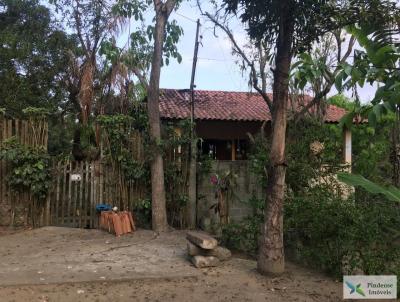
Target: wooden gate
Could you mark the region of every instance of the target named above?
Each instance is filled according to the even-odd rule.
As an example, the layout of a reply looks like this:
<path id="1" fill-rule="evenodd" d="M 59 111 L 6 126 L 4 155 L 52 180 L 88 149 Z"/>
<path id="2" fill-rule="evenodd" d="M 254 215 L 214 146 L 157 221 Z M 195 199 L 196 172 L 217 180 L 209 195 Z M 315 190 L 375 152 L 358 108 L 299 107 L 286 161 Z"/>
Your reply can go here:
<path id="1" fill-rule="evenodd" d="M 124 210 L 133 210 L 137 202 L 141 199 L 145 197 L 145 187 L 133 181 L 120 184 L 124 181 L 119 172 L 106 163 L 101 161 L 83 162 L 68 161 L 64 163 L 58 163 L 54 165 L 54 183 L 51 195 L 51 225 L 84 228 L 96 228 L 98 225 L 98 216 L 96 212 L 96 205 L 101 204 L 108 204 Z"/>
<path id="2" fill-rule="evenodd" d="M 58 163 L 54 169 L 54 181 L 51 206 L 51 224 L 59 226 L 80 227 L 85 227 L 90 228 L 94 227 L 95 221 L 95 205 L 96 195 L 94 181 L 95 169 L 96 163 L 80 162 L 75 162 L 69 161 L 65 163 Z"/>

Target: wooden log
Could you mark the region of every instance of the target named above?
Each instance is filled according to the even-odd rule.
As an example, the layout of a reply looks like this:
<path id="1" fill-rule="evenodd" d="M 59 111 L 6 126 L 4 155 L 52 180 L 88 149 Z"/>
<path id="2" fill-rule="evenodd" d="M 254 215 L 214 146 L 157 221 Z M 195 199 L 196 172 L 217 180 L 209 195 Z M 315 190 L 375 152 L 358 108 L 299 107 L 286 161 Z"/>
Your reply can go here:
<path id="1" fill-rule="evenodd" d="M 211 256 L 208 257 L 204 256 L 194 256 L 190 258 L 193 264 L 196 268 L 200 268 L 213 267 L 218 266 L 220 262 L 218 258 Z"/>
<path id="2" fill-rule="evenodd" d="M 231 257 L 231 253 L 230 250 L 224 247 L 218 246 L 214 249 L 210 250 L 203 249 L 190 242 L 187 242 L 187 246 L 188 254 L 191 256 L 212 256 L 217 257 L 220 261 L 224 261 L 229 259 Z"/>
<path id="3" fill-rule="evenodd" d="M 200 232 L 191 231 L 187 233 L 187 239 L 192 243 L 204 249 L 214 249 L 218 244 L 217 240 L 206 233 Z"/>

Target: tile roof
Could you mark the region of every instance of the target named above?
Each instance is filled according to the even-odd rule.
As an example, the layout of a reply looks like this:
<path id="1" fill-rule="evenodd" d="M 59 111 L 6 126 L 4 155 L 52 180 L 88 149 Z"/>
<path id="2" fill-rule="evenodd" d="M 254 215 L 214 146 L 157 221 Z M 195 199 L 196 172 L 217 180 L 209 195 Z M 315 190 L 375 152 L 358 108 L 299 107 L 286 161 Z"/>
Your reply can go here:
<path id="1" fill-rule="evenodd" d="M 268 107 L 264 100 L 258 93 L 244 92 L 212 91 L 202 90 L 195 90 L 195 118 L 202 120 L 219 120 L 242 121 L 266 121 L 271 120 L 271 115 Z M 161 118 L 168 119 L 184 119 L 190 117 L 190 108 L 189 93 L 182 90 L 170 89 L 160 89 L 160 101 L 159 105 Z M 347 112 L 343 109 L 329 104 L 325 118 L 325 122 L 332 123 L 337 123 Z M 310 101 L 310 96 L 305 96 L 305 102 Z M 269 94 L 271 98 L 273 94 Z"/>

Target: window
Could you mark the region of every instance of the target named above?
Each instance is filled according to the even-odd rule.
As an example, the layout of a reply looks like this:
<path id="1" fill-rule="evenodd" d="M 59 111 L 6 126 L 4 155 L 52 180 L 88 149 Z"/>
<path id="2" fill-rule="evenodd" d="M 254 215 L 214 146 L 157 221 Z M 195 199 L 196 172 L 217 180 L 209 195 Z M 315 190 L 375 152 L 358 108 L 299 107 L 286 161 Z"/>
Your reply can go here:
<path id="1" fill-rule="evenodd" d="M 224 140 L 206 139 L 201 142 L 200 149 L 203 155 L 209 155 L 212 159 L 217 160 L 247 160 L 248 145 L 248 141 L 244 140 Z"/>

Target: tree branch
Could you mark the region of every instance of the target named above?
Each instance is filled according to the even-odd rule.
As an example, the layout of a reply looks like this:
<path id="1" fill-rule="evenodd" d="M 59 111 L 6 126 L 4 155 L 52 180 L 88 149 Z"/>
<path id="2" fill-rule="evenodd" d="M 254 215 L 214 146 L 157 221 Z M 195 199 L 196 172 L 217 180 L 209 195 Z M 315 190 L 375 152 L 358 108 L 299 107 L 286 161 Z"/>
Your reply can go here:
<path id="1" fill-rule="evenodd" d="M 273 105 L 272 101 L 264 89 L 259 87 L 258 83 L 257 72 L 254 64 L 247 56 L 242 49 L 238 44 L 234 36 L 228 26 L 221 23 L 217 18 L 213 16 L 209 13 L 202 10 L 199 0 L 197 0 L 197 4 L 202 15 L 206 16 L 211 22 L 213 22 L 215 26 L 223 30 L 230 40 L 233 45 L 234 50 L 243 60 L 251 70 L 251 80 L 253 88 L 261 95 L 267 104 L 272 115 L 273 109 Z M 260 67 L 264 63 L 260 62 Z"/>
<path id="2" fill-rule="evenodd" d="M 295 116 L 295 121 L 298 122 L 303 115 L 312 107 L 321 101 L 330 91 L 334 83 L 336 77 L 341 70 L 341 66 L 349 57 L 352 51 L 355 44 L 356 39 L 352 36 L 351 36 L 347 50 L 341 59 L 339 56 L 337 57 L 338 63 L 333 73 L 332 73 L 327 70 L 327 75 L 323 75 L 327 82 L 323 90 L 316 94 L 314 98 L 298 113 Z M 338 51 L 340 55 L 339 49 L 341 42 L 337 40 L 337 35 L 335 35 L 338 45 Z"/>
<path id="3" fill-rule="evenodd" d="M 132 70 L 135 75 L 139 80 L 142 85 L 143 85 L 146 90 L 148 89 L 148 85 L 149 85 L 148 81 L 146 77 L 137 67 L 133 67 Z"/>
<path id="4" fill-rule="evenodd" d="M 88 54 L 88 50 L 84 41 L 83 36 L 81 30 L 81 20 L 79 10 L 79 1 L 76 1 L 76 8 L 74 8 L 74 16 L 78 38 L 87 57 L 89 60 Z"/>
<path id="5" fill-rule="evenodd" d="M 175 0 L 167 0 L 164 5 L 164 6 L 167 16 L 169 16 L 176 5 L 177 1 Z"/>

